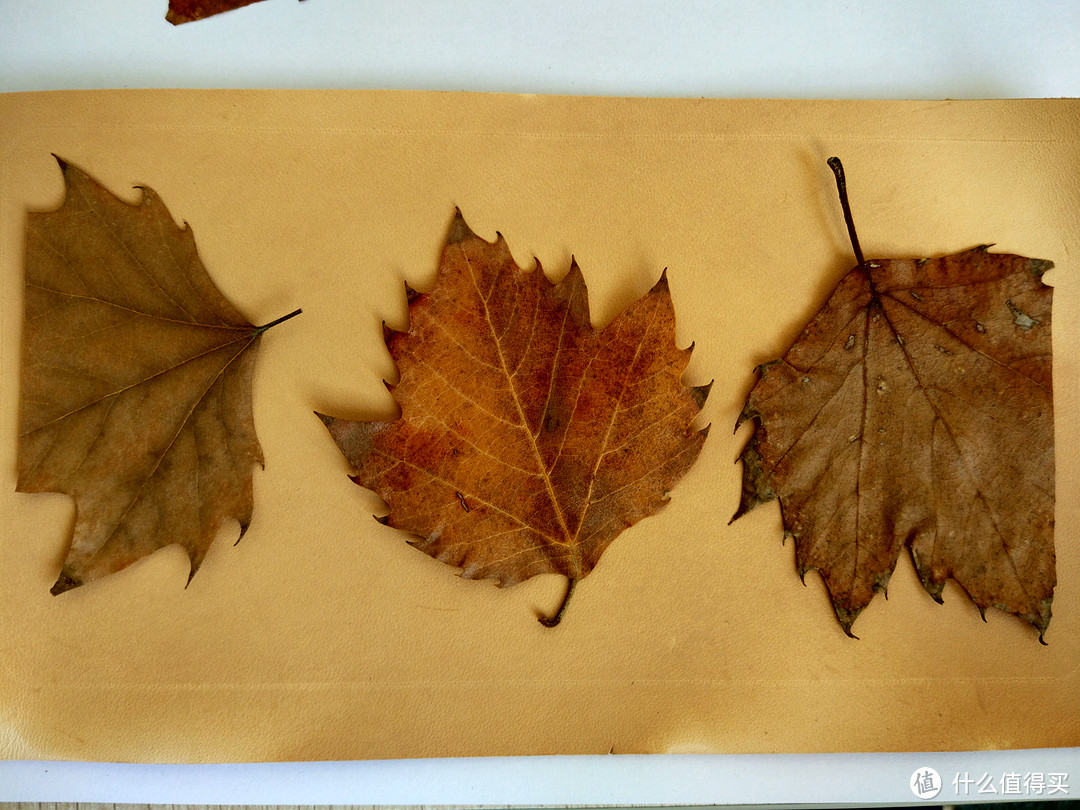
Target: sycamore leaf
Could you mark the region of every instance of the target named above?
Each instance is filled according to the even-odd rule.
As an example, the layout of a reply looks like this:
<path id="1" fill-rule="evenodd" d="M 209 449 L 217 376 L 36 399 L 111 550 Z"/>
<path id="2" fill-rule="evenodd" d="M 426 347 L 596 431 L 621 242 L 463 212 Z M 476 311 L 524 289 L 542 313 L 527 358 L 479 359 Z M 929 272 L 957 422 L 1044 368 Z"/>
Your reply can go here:
<path id="1" fill-rule="evenodd" d="M 764 364 L 738 421 L 754 420 L 756 430 L 741 457 L 744 473 L 741 503 L 733 520 L 763 502 L 779 498 L 785 532 L 794 537 L 798 573 L 819 570 L 845 633 L 878 590 L 884 592 L 902 549 L 908 548 L 925 589 L 939 602 L 946 579 L 954 579 L 981 610 L 993 606 L 1030 622 L 1043 635 L 1049 623 L 1055 578 L 1053 409 L 1051 378 L 1051 289 L 1040 281 L 1052 262 L 989 252 L 986 245 L 942 258 L 863 260 L 854 234 L 838 160 L 834 165 L 858 262 L 782 359 Z"/>
<path id="2" fill-rule="evenodd" d="M 549 626 L 558 622 L 575 584 L 594 568 L 603 552 L 619 533 L 666 504 L 669 491 L 695 460 L 707 433 L 689 428 L 707 396 L 708 385 L 692 389 L 680 381 L 693 347 L 681 351 L 674 344 L 674 313 L 665 275 L 649 292 L 600 331 L 590 324 L 585 282 L 575 262 L 561 282 L 550 284 L 540 267 L 528 272 L 517 266 L 501 236 L 491 244 L 472 233 L 458 211 L 446 242 L 434 290 L 420 295 L 409 290 L 409 328 L 406 332 L 387 331 L 387 345 L 401 375 L 392 390 L 402 415 L 391 422 L 357 422 L 322 416 L 333 437 L 356 471 L 353 481 L 380 494 L 391 510 L 381 522 L 417 536 L 411 545 L 461 571 L 463 578 L 490 578 L 503 587 L 542 573 L 558 573 L 568 578 L 567 596 L 554 618 L 540 620 Z"/>
<path id="3" fill-rule="evenodd" d="M 191 229 L 177 227 L 158 195 L 144 186 L 141 201 L 133 205 L 120 200 L 79 169 L 58 159 L 66 185 L 65 201 L 57 211 L 28 214 L 26 233 L 26 287 L 17 489 L 22 492 L 62 492 L 74 497 L 77 513 L 71 547 L 52 593 L 57 594 L 121 569 L 157 549 L 177 542 L 187 550 L 195 574 L 219 528 L 228 520 L 239 520 L 241 537 L 252 516 L 252 465 L 264 462 L 252 423 L 250 387 L 260 335 L 270 326 L 254 327 L 216 288 L 199 259 Z"/>

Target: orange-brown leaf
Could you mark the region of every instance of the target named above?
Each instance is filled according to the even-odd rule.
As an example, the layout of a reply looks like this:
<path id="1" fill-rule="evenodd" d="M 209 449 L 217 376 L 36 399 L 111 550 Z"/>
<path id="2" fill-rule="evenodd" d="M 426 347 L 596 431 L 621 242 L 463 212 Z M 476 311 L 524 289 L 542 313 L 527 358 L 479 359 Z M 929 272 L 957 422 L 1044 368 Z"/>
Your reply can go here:
<path id="1" fill-rule="evenodd" d="M 877 259 L 856 267 L 842 281 L 782 360 L 765 364 L 738 421 L 755 420 L 756 430 L 743 454 L 743 492 L 736 518 L 763 502 L 779 498 L 786 533 L 794 536 L 798 572 L 820 571 L 845 633 L 877 591 L 884 591 L 902 549 L 908 548 L 925 589 L 939 602 L 946 579 L 957 581 L 981 610 L 994 606 L 1032 623 L 1042 636 L 1049 622 L 1054 584 L 1054 456 L 1051 372 L 1051 289 L 1040 281 L 1051 262 L 989 252 L 983 246 L 954 255 L 924 260 Z"/>
<path id="2" fill-rule="evenodd" d="M 517 266 L 501 236 L 491 244 L 472 233 L 458 213 L 451 228 L 434 290 L 410 296 L 408 332 L 390 332 L 387 346 L 400 371 L 400 382 L 392 388 L 402 416 L 391 422 L 359 422 L 323 417 L 334 439 L 356 469 L 355 482 L 378 493 L 391 508 L 383 522 L 418 536 L 413 545 L 433 557 L 461 569 L 465 578 L 491 578 L 504 587 L 541 573 L 559 573 L 573 583 L 587 576 L 617 534 L 666 504 L 669 490 L 695 460 L 706 435 L 690 428 L 708 389 L 687 387 L 680 381 L 692 350 L 679 350 L 674 343 L 674 313 L 665 276 L 653 289 L 600 331 L 590 324 L 585 282 L 575 262 L 562 281 L 550 284 L 540 267 L 528 272 Z"/>
<path id="3" fill-rule="evenodd" d="M 25 311 L 17 489 L 23 492 L 63 492 L 75 498 L 77 516 L 71 546 L 53 593 L 59 593 L 118 570 L 161 547 L 177 542 L 188 551 L 193 576 L 220 527 L 228 520 L 239 520 L 242 535 L 252 516 L 252 466 L 263 461 L 252 420 L 250 387 L 261 328 L 255 327 L 217 290 L 199 259 L 191 230 L 177 227 L 157 194 L 143 187 L 141 201 L 130 206 L 78 169 L 60 160 L 66 187 L 65 201 L 57 211 L 27 215 Z"/>

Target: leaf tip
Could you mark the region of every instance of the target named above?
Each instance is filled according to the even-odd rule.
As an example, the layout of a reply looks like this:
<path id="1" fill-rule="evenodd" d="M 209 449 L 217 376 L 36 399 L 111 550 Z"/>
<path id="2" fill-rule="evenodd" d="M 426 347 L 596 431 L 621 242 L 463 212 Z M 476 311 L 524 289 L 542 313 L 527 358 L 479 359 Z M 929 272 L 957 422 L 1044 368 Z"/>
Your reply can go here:
<path id="1" fill-rule="evenodd" d="M 714 380 L 712 380 L 708 383 L 700 386 L 690 387 L 690 395 L 699 408 L 703 407 L 711 390 Z"/>
<path id="2" fill-rule="evenodd" d="M 937 604 L 943 604 L 943 594 L 945 583 L 944 579 L 938 581 L 933 579 L 929 570 L 924 570 L 923 566 L 920 562 L 919 556 L 915 548 L 911 547 L 911 553 L 912 559 L 921 582 L 925 590 Z"/>
<path id="3" fill-rule="evenodd" d="M 447 237 L 447 244 L 457 244 L 475 236 L 465 221 L 460 208 L 455 206 L 455 213 Z"/>
<path id="4" fill-rule="evenodd" d="M 876 593 L 882 593 L 888 600 L 888 585 L 891 578 L 891 570 L 875 573 L 873 579 L 872 590 Z"/>
<path id="5" fill-rule="evenodd" d="M 50 592 L 53 596 L 57 596 L 67 591 L 71 590 L 84 584 L 82 580 L 73 576 L 65 569 L 61 571 L 57 580 L 51 588 Z"/>
<path id="6" fill-rule="evenodd" d="M 585 288 L 584 276 L 576 259 L 572 254 L 569 269 L 565 277 L 555 285 L 558 288 L 564 288 L 570 292 L 579 287 Z M 537 261 L 537 268 L 540 269 L 539 261 Z"/>
<path id="7" fill-rule="evenodd" d="M 383 427 L 385 423 L 356 421 L 340 418 L 331 417 L 315 412 L 325 425 L 333 440 L 354 470 L 361 470 L 373 449 L 373 436 Z M 357 476 L 350 476 L 358 485 L 367 486 Z"/>
<path id="8" fill-rule="evenodd" d="M 740 503 L 727 525 L 732 525 L 737 520 L 749 512 L 758 504 L 749 502 L 744 498 Z"/>
<path id="9" fill-rule="evenodd" d="M 770 472 L 765 467 L 757 448 L 756 436 L 752 438 L 736 461 L 743 463 L 743 473 L 741 489 L 740 504 L 733 518 L 732 522 L 761 504 L 777 499 L 777 494 L 772 488 L 769 478 Z"/>
<path id="10" fill-rule="evenodd" d="M 851 628 L 857 618 L 861 612 L 863 608 L 849 609 L 834 603 L 834 610 L 844 632 L 851 639 L 859 640 L 859 637 L 853 634 Z"/>
<path id="11" fill-rule="evenodd" d="M 1040 259 L 1031 259 L 1031 273 L 1041 279 L 1043 275 L 1053 269 L 1055 265 L 1054 265 L 1053 261 Z"/>
<path id="12" fill-rule="evenodd" d="M 1039 612 L 1032 623 L 1039 632 L 1039 641 L 1043 646 L 1048 646 L 1044 638 L 1045 633 L 1051 620 L 1052 612 L 1051 608 L 1052 604 L 1052 597 L 1040 601 Z"/>
<path id="13" fill-rule="evenodd" d="M 97 184 L 94 180 L 84 173 L 81 169 L 64 158 L 55 153 L 50 153 L 56 161 L 61 172 L 65 187 L 65 192 L 85 179 L 92 184 Z"/>

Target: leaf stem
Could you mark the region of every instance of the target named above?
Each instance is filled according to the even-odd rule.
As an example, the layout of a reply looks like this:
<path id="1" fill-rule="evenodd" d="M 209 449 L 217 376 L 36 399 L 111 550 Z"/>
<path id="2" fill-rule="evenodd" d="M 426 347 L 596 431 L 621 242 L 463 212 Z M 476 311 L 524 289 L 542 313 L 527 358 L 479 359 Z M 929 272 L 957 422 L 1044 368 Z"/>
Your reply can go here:
<path id="1" fill-rule="evenodd" d="M 836 156 L 829 158 L 827 162 L 835 175 L 838 192 L 849 236 L 858 265 L 862 266 L 865 262 L 858 239 L 854 224 L 847 193 L 846 181 L 842 161 Z"/>
<path id="2" fill-rule="evenodd" d="M 576 587 L 578 580 L 575 578 L 568 578 L 567 589 L 559 608 L 553 617 L 541 616 L 538 617 L 539 622 L 545 627 L 555 627 L 560 623 Z"/>
<path id="3" fill-rule="evenodd" d="M 302 309 L 297 309 L 292 312 L 254 329 L 254 334 L 258 335 L 273 327 L 302 313 Z"/>

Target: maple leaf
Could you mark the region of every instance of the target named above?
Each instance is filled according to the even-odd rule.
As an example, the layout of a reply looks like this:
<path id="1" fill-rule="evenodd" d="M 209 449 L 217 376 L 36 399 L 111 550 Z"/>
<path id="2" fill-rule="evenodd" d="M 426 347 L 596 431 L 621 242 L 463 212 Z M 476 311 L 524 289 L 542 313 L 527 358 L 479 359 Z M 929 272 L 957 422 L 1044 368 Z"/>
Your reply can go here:
<path id="1" fill-rule="evenodd" d="M 709 386 L 687 387 L 680 381 L 693 347 L 681 351 L 674 343 L 674 314 L 665 273 L 647 294 L 600 331 L 590 324 L 585 281 L 575 261 L 565 279 L 552 285 L 539 266 L 529 273 L 516 265 L 501 235 L 491 244 L 471 232 L 458 210 L 444 249 L 435 286 L 428 294 L 409 291 L 409 330 L 387 330 L 387 345 L 400 373 L 400 382 L 391 388 L 401 409 L 401 418 L 388 422 L 357 422 L 319 415 L 356 472 L 353 481 L 379 494 L 391 508 L 382 523 L 416 535 L 413 546 L 461 571 L 464 578 L 488 578 L 505 587 L 542 573 L 559 573 L 568 579 L 566 597 L 552 618 L 540 617 L 547 627 L 558 623 L 577 582 L 590 572 L 616 535 L 666 504 L 668 492 L 695 460 L 707 433 L 688 427 L 703 405 Z"/>
<path id="2" fill-rule="evenodd" d="M 1049 623 L 1054 583 L 1054 457 L 1051 373 L 1051 289 L 1040 281 L 1052 262 L 989 252 L 986 245 L 941 258 L 864 260 L 853 228 L 840 161 L 831 159 L 858 265 L 843 279 L 782 360 L 764 364 L 737 423 L 756 422 L 754 433 L 743 453 L 743 492 L 734 520 L 761 503 L 779 498 L 785 533 L 794 536 L 798 573 L 819 570 L 845 633 L 878 590 L 884 592 L 902 549 L 908 547 L 923 586 L 938 603 L 947 578 L 957 581 L 983 613 L 990 605 L 1029 621 L 1042 637 Z"/>
<path id="3" fill-rule="evenodd" d="M 17 490 L 23 492 L 63 492 L 75 498 L 77 515 L 71 547 L 52 593 L 57 594 L 116 571 L 159 548 L 176 542 L 187 550 L 193 577 L 220 527 L 229 519 L 239 520 L 241 537 L 252 518 L 252 465 L 264 462 L 252 421 L 250 388 L 259 339 L 263 331 L 297 312 L 262 327 L 253 327 L 214 285 L 199 259 L 191 229 L 177 227 L 158 195 L 144 186 L 140 203 L 126 204 L 77 168 L 57 158 L 65 181 L 65 200 L 57 211 L 30 213 L 27 218 L 25 308 Z"/>
<path id="4" fill-rule="evenodd" d="M 262 0 L 169 0 L 169 6 L 165 19 L 172 24 L 177 25 L 202 19 L 232 10 L 261 1 Z"/>

